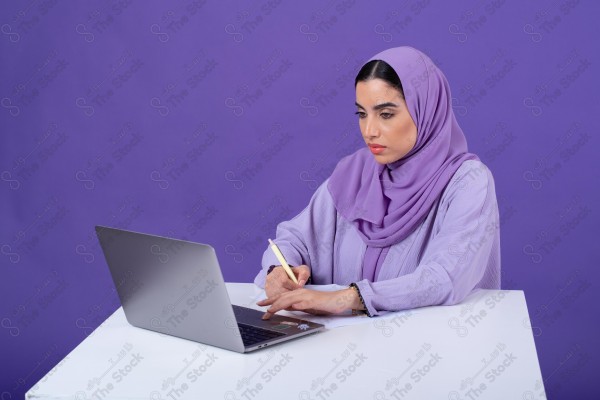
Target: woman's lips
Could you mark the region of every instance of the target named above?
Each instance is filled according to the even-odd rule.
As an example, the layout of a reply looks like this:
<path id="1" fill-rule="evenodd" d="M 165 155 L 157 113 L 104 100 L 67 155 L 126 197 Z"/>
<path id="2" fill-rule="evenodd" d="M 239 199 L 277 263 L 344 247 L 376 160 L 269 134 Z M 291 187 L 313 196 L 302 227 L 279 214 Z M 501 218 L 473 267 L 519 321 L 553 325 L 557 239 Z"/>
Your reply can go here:
<path id="1" fill-rule="evenodd" d="M 375 145 L 369 145 L 369 147 L 372 153 L 377 155 L 382 153 L 385 149 L 386 148 L 385 146 Z"/>

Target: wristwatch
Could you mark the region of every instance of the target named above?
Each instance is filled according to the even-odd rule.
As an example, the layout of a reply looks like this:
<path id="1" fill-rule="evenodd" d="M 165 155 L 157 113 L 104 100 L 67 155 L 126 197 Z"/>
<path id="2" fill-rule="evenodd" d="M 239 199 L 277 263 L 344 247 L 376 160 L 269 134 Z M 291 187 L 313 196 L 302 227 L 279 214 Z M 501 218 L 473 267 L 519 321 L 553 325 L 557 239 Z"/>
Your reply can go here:
<path id="1" fill-rule="evenodd" d="M 361 315 L 365 314 L 370 317 L 371 317 L 370 313 L 369 313 L 361 294 L 359 289 L 356 283 L 352 282 L 349 286 L 349 287 L 354 289 L 357 293 L 360 301 L 362 305 L 365 309 L 363 310 L 352 309 L 352 314 L 355 315 Z"/>
<path id="2" fill-rule="evenodd" d="M 268 268 L 267 273 L 267 275 L 272 272 L 273 269 L 281 265 L 272 265 Z M 291 264 L 290 267 L 292 267 Z"/>

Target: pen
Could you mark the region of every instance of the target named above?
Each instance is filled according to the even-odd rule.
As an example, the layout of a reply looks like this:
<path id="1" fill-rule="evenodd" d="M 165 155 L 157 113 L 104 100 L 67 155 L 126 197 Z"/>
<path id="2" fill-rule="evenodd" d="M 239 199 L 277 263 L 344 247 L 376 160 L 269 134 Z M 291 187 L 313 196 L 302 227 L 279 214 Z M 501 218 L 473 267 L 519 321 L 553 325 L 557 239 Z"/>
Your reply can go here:
<path id="1" fill-rule="evenodd" d="M 271 244 L 271 248 L 287 274 L 292 279 L 294 283 L 298 284 L 298 282 L 294 274 L 285 259 L 283 255 L 280 251 L 276 244 L 270 239 L 268 239 L 269 243 Z"/>

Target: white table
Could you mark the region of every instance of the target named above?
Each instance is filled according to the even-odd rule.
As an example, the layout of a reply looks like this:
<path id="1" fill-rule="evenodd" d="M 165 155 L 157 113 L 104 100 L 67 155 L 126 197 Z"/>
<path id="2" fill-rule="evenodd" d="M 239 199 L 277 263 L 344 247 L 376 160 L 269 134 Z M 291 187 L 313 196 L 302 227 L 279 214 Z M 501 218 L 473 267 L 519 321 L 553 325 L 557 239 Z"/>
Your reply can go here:
<path id="1" fill-rule="evenodd" d="M 518 399 L 533 400 L 546 398 L 533 338 L 537 328 L 531 329 L 524 293 L 520 291 L 500 291 L 482 290 L 472 294 L 461 305 L 420 308 L 366 319 L 364 323 L 336 328 L 246 354 L 241 354 L 133 327 L 128 324 L 121 307 L 25 394 L 27 399 L 60 398 L 79 400 L 118 398 L 157 400 L 176 399 L 373 399 L 377 400 L 392 399 Z M 253 303 L 260 292 L 252 283 L 227 283 L 232 303 L 261 309 Z"/>

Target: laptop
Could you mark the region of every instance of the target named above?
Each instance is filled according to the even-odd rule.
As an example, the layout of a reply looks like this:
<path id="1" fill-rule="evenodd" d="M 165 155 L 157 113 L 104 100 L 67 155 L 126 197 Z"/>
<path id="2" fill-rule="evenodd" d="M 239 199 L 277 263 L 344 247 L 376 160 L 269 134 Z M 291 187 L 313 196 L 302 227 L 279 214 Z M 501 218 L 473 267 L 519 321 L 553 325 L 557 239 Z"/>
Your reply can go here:
<path id="1" fill-rule="evenodd" d="M 324 325 L 297 318 L 275 315 L 268 320 L 262 320 L 262 311 L 231 304 L 214 248 L 209 245 L 97 225 L 95 229 L 127 320 L 133 326 L 241 353 L 245 353 L 324 330 Z"/>

